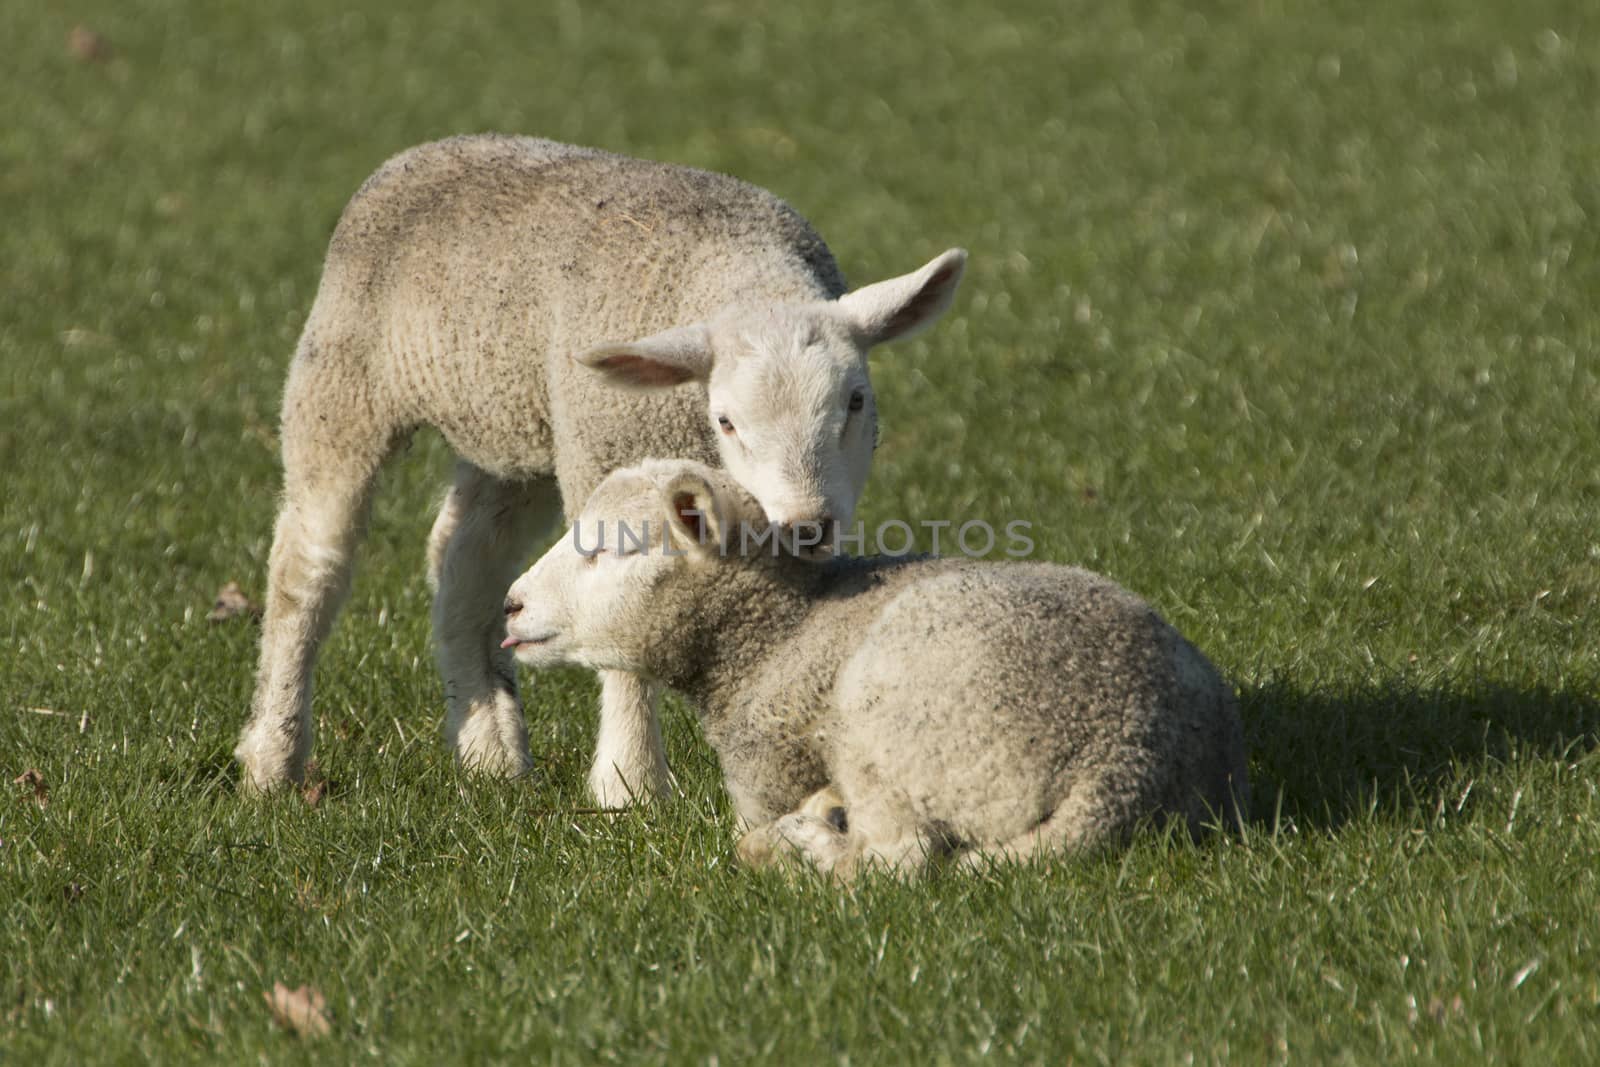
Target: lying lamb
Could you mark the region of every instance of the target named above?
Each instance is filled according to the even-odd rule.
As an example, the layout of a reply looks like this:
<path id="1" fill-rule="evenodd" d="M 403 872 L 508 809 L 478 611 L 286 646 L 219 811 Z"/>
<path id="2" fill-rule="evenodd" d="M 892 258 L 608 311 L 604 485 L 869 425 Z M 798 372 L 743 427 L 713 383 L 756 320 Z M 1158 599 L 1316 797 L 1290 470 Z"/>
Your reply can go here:
<path id="1" fill-rule="evenodd" d="M 447 733 L 464 766 L 514 776 L 531 766 L 513 664 L 502 648 L 501 600 L 533 540 L 566 509 L 574 512 L 609 471 L 654 455 L 719 461 L 752 492 L 773 523 L 849 521 L 867 477 L 878 423 L 865 353 L 876 344 L 911 336 L 950 306 L 966 255 L 951 249 L 914 273 L 848 293 L 828 248 L 797 213 L 767 192 L 723 176 L 528 138 L 480 136 L 427 144 L 399 155 L 370 178 L 345 209 L 329 247 L 322 282 L 289 372 L 282 410 L 284 493 L 269 562 L 268 591 L 252 715 L 236 749 L 246 789 L 266 790 L 301 777 L 311 746 L 312 667 L 345 592 L 379 468 L 419 425 L 435 426 L 460 456 L 454 483 L 431 533 L 428 554 L 438 654 L 448 705 Z M 670 785 L 650 693 L 638 678 L 607 672 L 592 790 L 604 805 L 662 792 Z"/>
<path id="2" fill-rule="evenodd" d="M 746 829 L 739 854 L 754 865 L 802 857 L 844 879 L 873 862 L 909 875 L 938 857 L 1031 854 L 1122 841 L 1141 821 L 1178 817 L 1196 834 L 1211 820 L 1232 823 L 1249 807 L 1244 748 L 1234 695 L 1206 658 L 1143 602 L 1103 577 L 1057 565 L 946 560 L 836 559 L 822 565 L 773 551 L 759 505 L 724 473 L 687 461 L 654 461 L 612 474 L 595 490 L 573 531 L 510 587 L 506 645 L 527 665 L 577 664 L 639 673 L 683 692 L 700 710 L 706 736 L 719 753 L 731 798 Z"/>

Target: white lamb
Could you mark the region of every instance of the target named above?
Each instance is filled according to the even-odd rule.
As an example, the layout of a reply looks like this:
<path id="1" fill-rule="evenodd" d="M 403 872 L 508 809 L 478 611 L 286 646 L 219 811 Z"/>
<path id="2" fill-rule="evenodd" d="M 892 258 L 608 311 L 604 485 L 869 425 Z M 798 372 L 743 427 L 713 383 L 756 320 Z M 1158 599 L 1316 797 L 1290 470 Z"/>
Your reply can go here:
<path id="1" fill-rule="evenodd" d="M 652 461 L 611 474 L 592 495 L 574 530 L 513 584 L 507 597 L 508 645 L 528 665 L 574 664 L 638 673 L 684 693 L 699 710 L 745 834 L 738 853 L 756 866 L 801 857 L 843 879 L 874 862 L 909 875 L 937 857 L 1021 856 L 1121 842 L 1141 822 L 1179 818 L 1196 834 L 1213 821 L 1232 825 L 1249 806 L 1244 747 L 1234 694 L 1203 655 L 1139 599 L 1100 575 L 1050 564 L 839 558 L 820 565 L 771 548 L 761 506 L 725 473 L 687 461 Z"/>
<path id="2" fill-rule="evenodd" d="M 607 473 L 651 455 L 718 461 L 749 488 L 773 523 L 849 522 L 867 476 L 878 422 L 865 354 L 876 344 L 909 336 L 934 321 L 952 301 L 966 255 L 952 249 L 911 274 L 848 293 L 826 245 L 797 213 L 767 192 L 728 177 L 529 138 L 476 135 L 425 145 L 400 154 L 377 171 L 348 204 L 330 242 L 322 282 L 289 372 L 281 413 L 285 491 L 270 556 L 267 598 L 252 714 L 236 750 L 245 789 L 266 790 L 301 778 L 312 743 L 311 691 L 314 660 L 345 593 L 377 473 L 387 458 L 421 425 L 436 427 L 460 456 L 452 488 L 432 530 L 428 554 L 438 655 L 448 706 L 447 733 L 463 765 L 503 776 L 525 772 L 531 764 L 512 660 L 501 648 L 503 595 L 534 539 L 566 509 L 574 512 Z M 636 676 L 607 671 L 592 789 L 601 804 L 617 805 L 670 788 L 651 692 Z"/>

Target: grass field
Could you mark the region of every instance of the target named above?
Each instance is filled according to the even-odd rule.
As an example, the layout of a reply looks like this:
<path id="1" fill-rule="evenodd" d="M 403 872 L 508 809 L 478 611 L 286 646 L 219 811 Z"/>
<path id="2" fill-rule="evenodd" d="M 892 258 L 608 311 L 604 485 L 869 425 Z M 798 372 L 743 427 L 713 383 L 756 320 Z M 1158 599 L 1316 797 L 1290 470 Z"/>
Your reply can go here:
<path id="1" fill-rule="evenodd" d="M 1172 2 L 545 4 L 87 1 L 0 9 L 0 452 L 0 1062 L 513 1059 L 558 1062 L 1173 1062 L 1594 1061 L 1600 1057 L 1600 533 L 1600 125 L 1600 7 L 1582 2 Z M 1258 801 L 1248 834 L 1199 846 L 1147 837 L 1124 854 L 850 891 L 739 871 L 715 760 L 682 705 L 668 706 L 668 745 L 684 794 L 671 808 L 612 817 L 583 813 L 596 687 L 576 671 L 529 686 L 536 780 L 498 785 L 459 777 L 438 735 L 443 702 L 429 647 L 422 546 L 449 457 L 426 436 L 387 475 L 352 598 L 318 672 L 319 762 L 336 786 L 323 801 L 239 799 L 229 753 L 249 698 L 256 629 L 204 620 L 222 582 L 261 594 L 277 480 L 275 416 L 283 372 L 342 202 L 387 155 L 434 136 L 487 129 L 527 132 L 728 171 L 778 191 L 810 217 L 858 282 L 906 270 L 953 243 L 974 257 L 958 307 L 929 337 L 874 360 L 886 431 L 862 517 L 1031 519 L 1039 556 L 1098 568 L 1147 596 L 1240 687 Z M 326 993 L 332 1034 L 305 1040 L 274 1026 L 261 994 L 279 980 Z M 49 805 L 14 777 L 40 770 Z"/>

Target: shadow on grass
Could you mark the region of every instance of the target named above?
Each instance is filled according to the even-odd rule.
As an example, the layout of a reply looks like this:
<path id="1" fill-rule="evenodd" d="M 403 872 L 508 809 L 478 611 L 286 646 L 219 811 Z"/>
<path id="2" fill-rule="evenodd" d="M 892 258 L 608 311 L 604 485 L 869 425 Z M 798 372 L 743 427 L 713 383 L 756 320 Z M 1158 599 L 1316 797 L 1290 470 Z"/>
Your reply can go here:
<path id="1" fill-rule="evenodd" d="M 213 799 L 231 794 L 237 790 L 238 774 L 237 764 L 228 748 L 207 746 L 203 749 L 184 751 L 175 757 L 161 761 L 156 772 L 157 779 L 165 786 L 191 797 Z"/>
<path id="2" fill-rule="evenodd" d="M 1335 829 L 1371 809 L 1398 813 L 1432 805 L 1460 774 L 1483 762 L 1533 757 L 1575 758 L 1600 749 L 1600 697 L 1573 691 L 1465 682 L 1457 686 L 1417 686 L 1399 678 L 1354 687 L 1332 688 L 1299 681 L 1276 680 L 1239 689 L 1250 762 L 1253 824 L 1269 827 L 1279 813 L 1303 828 Z M 231 733 L 224 741 L 166 762 L 159 775 L 164 784 L 197 801 L 215 802 L 236 795 L 239 771 L 231 752 Z M 582 785 L 591 753 L 585 743 L 591 724 L 584 721 L 558 742 L 534 740 L 535 789 L 550 795 L 566 782 L 564 805 L 578 811 L 586 803 Z M 700 735 L 692 713 L 670 702 L 664 712 L 672 763 L 688 794 L 719 791 L 721 776 L 714 754 Z M 365 740 L 339 729 L 328 729 L 320 743 L 337 759 L 336 747 L 362 744 Z M 461 784 L 453 773 L 430 784 L 453 793 Z M 540 727 L 550 714 L 535 707 L 530 723 Z M 422 780 L 402 777 L 410 785 L 422 790 Z"/>
<path id="3" fill-rule="evenodd" d="M 1254 820 L 1270 823 L 1278 810 L 1301 825 L 1334 828 L 1370 808 L 1398 811 L 1434 802 L 1436 790 L 1464 765 L 1534 755 L 1573 757 L 1600 747 L 1600 700 L 1570 691 L 1466 683 L 1460 688 L 1415 688 L 1398 679 L 1341 691 L 1307 691 L 1292 683 L 1272 682 L 1240 690 L 1240 700 L 1251 763 Z"/>

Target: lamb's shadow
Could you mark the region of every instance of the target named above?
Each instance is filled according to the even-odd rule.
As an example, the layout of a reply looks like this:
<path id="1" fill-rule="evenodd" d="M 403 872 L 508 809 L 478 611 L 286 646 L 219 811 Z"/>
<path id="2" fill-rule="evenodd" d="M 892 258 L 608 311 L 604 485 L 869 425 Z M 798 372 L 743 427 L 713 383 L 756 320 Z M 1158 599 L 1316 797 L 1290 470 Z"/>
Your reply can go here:
<path id="1" fill-rule="evenodd" d="M 1600 747 L 1600 700 L 1585 694 L 1542 688 L 1520 689 L 1484 683 L 1448 688 L 1417 687 L 1398 678 L 1368 685 L 1323 691 L 1277 681 L 1240 689 L 1240 699 L 1251 763 L 1254 821 L 1270 822 L 1279 811 L 1301 825 L 1334 828 L 1373 805 L 1397 810 L 1435 802 L 1436 793 L 1463 765 L 1488 759 L 1565 754 L 1570 758 Z"/>

